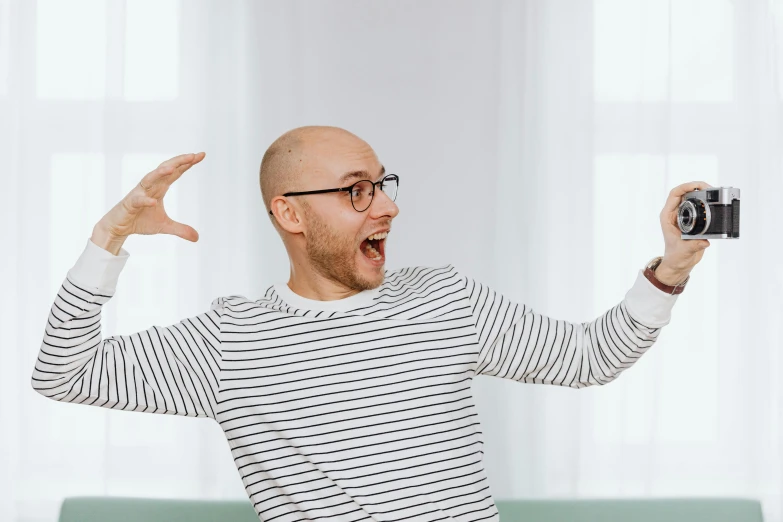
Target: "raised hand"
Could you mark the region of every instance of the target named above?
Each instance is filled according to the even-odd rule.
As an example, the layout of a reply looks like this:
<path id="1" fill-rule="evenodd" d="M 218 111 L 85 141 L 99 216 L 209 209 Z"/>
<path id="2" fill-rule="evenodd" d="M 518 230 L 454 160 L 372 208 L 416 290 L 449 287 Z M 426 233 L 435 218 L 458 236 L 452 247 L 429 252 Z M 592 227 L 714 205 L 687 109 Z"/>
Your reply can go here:
<path id="1" fill-rule="evenodd" d="M 664 237 L 665 249 L 662 261 L 655 271 L 658 279 L 666 284 L 674 285 L 684 280 L 689 274 L 695 265 L 702 259 L 705 249 L 711 245 L 708 239 L 690 239 L 686 240 L 681 238 L 681 232 L 677 224 L 677 217 L 679 205 L 684 194 L 693 190 L 699 190 L 713 186 L 703 181 L 694 181 L 679 185 L 671 190 L 664 207 L 659 216 Z"/>
<path id="2" fill-rule="evenodd" d="M 124 240 L 132 234 L 152 235 L 157 234 L 167 234 L 174 235 L 193 242 L 197 241 L 199 236 L 196 230 L 189 226 L 173 220 L 166 214 L 163 199 L 169 188 L 182 174 L 205 157 L 205 152 L 180 155 L 164 161 L 155 169 L 144 176 L 141 181 L 96 224 L 93 230 L 92 242 L 117 255 Z"/>

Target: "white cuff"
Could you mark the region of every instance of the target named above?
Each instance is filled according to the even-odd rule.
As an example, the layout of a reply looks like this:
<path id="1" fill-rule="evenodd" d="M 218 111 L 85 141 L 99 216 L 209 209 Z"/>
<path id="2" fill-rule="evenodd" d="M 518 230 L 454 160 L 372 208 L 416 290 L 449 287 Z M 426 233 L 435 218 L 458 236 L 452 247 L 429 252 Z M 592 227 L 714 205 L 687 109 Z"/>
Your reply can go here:
<path id="1" fill-rule="evenodd" d="M 631 316 L 640 323 L 653 328 L 659 328 L 669 323 L 671 316 L 671 311 L 677 299 L 679 294 L 671 295 L 654 286 L 644 275 L 644 271 L 640 269 L 634 284 L 625 296 L 626 307 Z"/>
<path id="2" fill-rule="evenodd" d="M 98 246 L 89 239 L 85 249 L 68 273 L 69 278 L 75 283 L 94 288 L 98 288 L 113 292 L 116 288 L 120 274 L 129 257 L 129 253 L 122 247 L 117 256 Z"/>

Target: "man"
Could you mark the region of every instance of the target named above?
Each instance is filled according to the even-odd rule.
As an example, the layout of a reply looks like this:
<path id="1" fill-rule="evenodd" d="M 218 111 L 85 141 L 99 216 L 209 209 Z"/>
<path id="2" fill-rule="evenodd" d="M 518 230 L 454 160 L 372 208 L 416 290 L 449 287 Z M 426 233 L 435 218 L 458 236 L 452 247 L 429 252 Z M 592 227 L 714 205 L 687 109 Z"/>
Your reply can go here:
<path id="1" fill-rule="evenodd" d="M 129 254 L 121 246 L 130 234 L 170 234 L 197 242 L 197 231 L 166 216 L 162 201 L 170 185 L 205 156 L 203 152 L 170 158 L 150 173 L 97 223 L 81 257 L 68 273 L 53 304 L 32 379 L 32 388 L 48 398 L 124 410 L 213 418 L 224 431 L 248 495 L 260 519 L 287 522 L 302 520 L 372 520 L 459 521 L 499 520 L 483 467 L 483 439 L 471 393 L 472 378 L 483 373 L 529 383 L 555 384 L 575 388 L 608 383 L 637 360 L 655 342 L 692 268 L 700 261 L 708 241 L 681 241 L 675 222 L 680 195 L 708 183 L 688 183 L 673 189 L 660 216 L 666 250 L 655 270 L 639 270 L 635 283 L 620 303 L 592 322 L 574 323 L 545 317 L 460 273 L 452 265 L 384 270 L 386 236 L 399 210 L 395 203 L 399 177 L 387 173 L 369 145 L 346 130 L 330 127 L 303 127 L 285 133 L 268 148 L 261 163 L 260 182 L 264 203 L 288 253 L 291 265 L 289 283 L 272 285 L 261 300 L 232 295 L 215 299 L 207 312 L 166 327 L 101 339 L 101 308 L 110 299 Z"/>

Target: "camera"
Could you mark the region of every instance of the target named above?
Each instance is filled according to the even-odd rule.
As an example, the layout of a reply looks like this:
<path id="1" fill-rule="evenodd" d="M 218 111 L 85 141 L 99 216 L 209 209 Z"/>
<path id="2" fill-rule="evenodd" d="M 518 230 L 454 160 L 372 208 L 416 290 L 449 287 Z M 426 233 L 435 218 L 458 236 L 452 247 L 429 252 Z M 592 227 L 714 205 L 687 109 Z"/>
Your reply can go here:
<path id="1" fill-rule="evenodd" d="M 739 238 L 740 206 L 740 189 L 732 187 L 715 187 L 692 191 L 683 195 L 678 209 L 677 222 L 683 239 Z"/>

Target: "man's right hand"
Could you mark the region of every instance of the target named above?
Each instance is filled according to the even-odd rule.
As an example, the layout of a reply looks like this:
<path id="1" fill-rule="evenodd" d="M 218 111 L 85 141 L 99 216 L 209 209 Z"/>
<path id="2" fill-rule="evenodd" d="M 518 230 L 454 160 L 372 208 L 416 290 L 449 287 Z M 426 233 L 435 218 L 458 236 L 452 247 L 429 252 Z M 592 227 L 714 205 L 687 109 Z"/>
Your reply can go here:
<path id="1" fill-rule="evenodd" d="M 95 225 L 91 239 L 93 243 L 117 256 L 127 236 L 134 234 L 152 235 L 157 234 L 171 234 L 193 242 L 198 240 L 198 231 L 187 225 L 174 221 L 166 214 L 163 203 L 163 199 L 169 188 L 182 174 L 205 157 L 205 152 L 180 155 L 163 162 L 154 170 L 144 176 L 140 182 Z"/>

